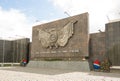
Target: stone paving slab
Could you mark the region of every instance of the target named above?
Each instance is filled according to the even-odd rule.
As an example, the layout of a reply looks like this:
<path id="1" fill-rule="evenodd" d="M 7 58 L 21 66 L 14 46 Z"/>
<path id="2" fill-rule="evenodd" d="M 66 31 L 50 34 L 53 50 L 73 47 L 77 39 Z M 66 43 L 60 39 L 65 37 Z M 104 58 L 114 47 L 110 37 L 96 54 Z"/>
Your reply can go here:
<path id="1" fill-rule="evenodd" d="M 4 68 L 0 68 L 0 81 L 120 81 L 120 77 L 116 77 L 102 76 L 98 76 L 91 74 L 93 73 L 78 72 L 74 72 L 59 74 L 52 75 L 33 73 L 24 72 L 16 71 L 5 70 L 5 68 L 3 69 Z M 11 68 L 14 69 L 16 68 Z"/>

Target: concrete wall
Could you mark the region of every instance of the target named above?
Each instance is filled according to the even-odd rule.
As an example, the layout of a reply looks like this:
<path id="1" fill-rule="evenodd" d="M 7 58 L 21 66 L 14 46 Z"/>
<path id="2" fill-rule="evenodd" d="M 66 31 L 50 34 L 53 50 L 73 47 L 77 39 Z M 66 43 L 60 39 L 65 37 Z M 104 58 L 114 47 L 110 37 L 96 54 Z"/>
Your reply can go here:
<path id="1" fill-rule="evenodd" d="M 12 50 L 13 48 L 14 57 L 13 61 L 14 59 L 14 62 L 20 62 L 23 58 L 28 59 L 27 57 L 29 56 L 29 46 L 30 40 L 27 38 L 22 38 L 24 39 L 20 39 L 12 41 L 13 46 Z"/>
<path id="2" fill-rule="evenodd" d="M 113 66 L 120 66 L 120 62 L 119 64 L 120 60 L 120 21 L 115 21 L 117 22 L 111 22 L 106 24 L 105 27 L 105 32 L 102 32 L 90 34 L 89 50 L 90 56 L 90 61 L 94 61 L 95 58 L 97 58 L 101 61 L 105 58 L 109 58 L 109 59 L 112 63 Z"/>
<path id="3" fill-rule="evenodd" d="M 0 62 L 11 62 L 12 60 L 12 42 L 7 40 L 0 40 Z"/>
<path id="4" fill-rule="evenodd" d="M 56 59 L 69 60 L 71 59 L 76 60 L 81 59 L 81 57 L 85 56 L 89 56 L 88 48 L 89 38 L 88 32 L 89 26 L 88 17 L 88 13 L 85 13 L 71 17 L 67 17 L 69 18 L 62 19 L 55 21 L 39 25 L 33 27 L 32 36 L 32 41 L 31 56 L 31 60 L 36 60 L 40 59 L 38 60 L 53 59 L 51 58 Z M 39 31 L 37 30 L 41 29 L 46 30 L 50 30 L 52 28 L 56 28 L 54 29 L 59 30 L 63 28 L 66 24 L 70 22 L 71 21 L 76 21 L 78 22 L 74 23 L 74 28 L 73 26 L 74 31 L 73 36 L 69 39 L 67 43 L 64 47 L 60 47 L 56 49 L 51 49 L 43 48 L 39 39 Z"/>
<path id="5" fill-rule="evenodd" d="M 105 32 L 98 32 L 100 33 L 96 33 L 90 34 L 90 38 L 89 47 L 90 58 L 93 62 L 96 58 L 99 59 L 101 62 L 103 60 L 106 55 L 105 54 Z"/>
<path id="6" fill-rule="evenodd" d="M 0 40 L 0 62 L 6 62 L 4 63 L 11 62 L 19 62 L 24 58 L 26 58 L 26 60 L 29 54 L 29 46 L 28 46 L 30 41 L 29 40 L 28 38 L 23 38 L 25 39 L 20 39 L 11 41 L 7 40 Z"/>
<path id="7" fill-rule="evenodd" d="M 108 56 L 113 65 L 118 66 L 120 66 L 120 21 L 116 21 L 118 22 L 114 22 L 108 23 L 106 25 L 106 30 L 105 28 L 106 32 L 106 53 Z"/>

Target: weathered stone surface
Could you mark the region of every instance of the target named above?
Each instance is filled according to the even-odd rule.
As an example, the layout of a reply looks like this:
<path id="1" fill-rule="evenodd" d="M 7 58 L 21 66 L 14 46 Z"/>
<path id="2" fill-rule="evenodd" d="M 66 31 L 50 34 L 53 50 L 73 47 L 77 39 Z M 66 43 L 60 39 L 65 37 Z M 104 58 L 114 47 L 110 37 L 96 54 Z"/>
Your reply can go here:
<path id="1" fill-rule="evenodd" d="M 89 56 L 89 54 L 88 54 L 88 42 L 89 42 L 89 35 L 88 35 L 88 13 L 83 13 L 84 14 L 77 15 L 72 17 L 68 17 L 69 18 L 61 19 L 61 20 L 57 20 L 57 21 L 50 22 L 45 24 L 38 25 L 33 27 L 33 33 L 32 33 L 32 47 L 31 47 L 31 58 L 32 60 L 45 60 L 45 59 L 51 59 L 54 58 L 54 59 L 59 59 L 60 60 L 60 59 L 67 59 L 68 60 L 69 59 L 69 60 L 75 58 L 77 59 L 77 58 L 80 58 L 84 56 Z M 50 37 L 49 35 L 54 35 L 52 38 L 55 39 L 55 37 L 59 37 L 59 35 L 61 35 L 62 33 L 58 35 L 55 35 L 58 34 L 59 31 L 61 31 L 62 29 L 65 29 L 65 26 L 71 22 L 75 21 L 75 22 L 73 23 L 73 31 L 72 31 L 73 33 L 67 35 L 68 36 L 66 44 L 63 44 L 63 45 L 58 45 L 58 46 L 56 46 L 56 41 L 58 41 L 58 38 L 56 38 L 57 40 L 54 40 L 52 43 L 48 44 L 48 46 L 45 47 L 45 49 L 41 43 L 41 40 L 39 38 L 41 38 L 39 34 L 41 33 L 39 32 L 41 30 L 47 32 L 48 35 L 47 36 L 45 36 L 45 38 L 48 36 L 48 41 L 47 42 L 49 41 L 49 37 Z M 55 32 L 52 33 L 56 33 L 56 34 L 51 34 L 52 32 L 48 32 L 48 31 L 50 31 L 51 29 L 54 29 L 55 30 Z M 63 40 L 65 41 L 66 39 L 65 39 L 66 37 Z M 67 33 L 68 33 L 68 29 L 67 29 Z M 63 35 L 64 36 L 66 33 Z M 68 35 L 70 35 L 69 37 Z M 78 21 L 76 22 L 76 21 Z M 56 32 L 56 31 L 58 31 Z M 62 44 L 60 43 L 60 44 Z M 65 30 L 66 31 L 66 30 Z M 49 34 L 48 33 L 49 33 Z M 44 42 L 44 41 L 43 41 Z M 47 44 L 47 43 L 46 44 Z"/>
<path id="2" fill-rule="evenodd" d="M 88 61 L 51 61 L 53 62 L 47 61 L 30 61 L 28 65 L 27 66 L 27 67 L 38 68 L 48 68 L 48 66 L 50 70 L 50 68 L 54 69 L 67 70 L 77 71 L 88 72 L 90 71 L 90 69 Z"/>
<path id="3" fill-rule="evenodd" d="M 89 47 L 90 45 L 89 49 L 90 53 L 89 51 L 90 55 L 90 58 L 93 62 L 96 58 L 99 59 L 101 61 L 104 59 L 105 55 L 105 32 L 99 32 L 101 33 L 96 33 L 90 34 L 90 42 Z"/>
<path id="4" fill-rule="evenodd" d="M 117 22 L 111 22 L 106 24 L 106 30 L 105 28 L 106 32 L 106 54 L 107 54 L 109 58 L 112 63 L 113 66 L 120 66 L 120 21 L 115 21 Z"/>
<path id="5" fill-rule="evenodd" d="M 12 53 L 12 42 L 7 40 L 0 40 L 0 60 L 1 64 L 3 62 L 12 62 L 13 61 L 12 58 L 13 54 Z"/>
<path id="6" fill-rule="evenodd" d="M 15 62 L 13 63 L 18 62 L 18 63 L 24 58 L 26 58 L 28 61 L 29 54 L 28 50 L 29 51 L 28 43 L 29 45 L 29 39 L 27 38 L 22 38 L 24 39 L 12 40 L 13 41 L 7 40 L 0 40 L 0 62 L 10 63 L 11 62 Z"/>
<path id="7" fill-rule="evenodd" d="M 48 29 L 50 30 L 46 29 L 41 29 L 43 28 L 39 29 L 38 28 L 39 33 L 39 37 L 38 35 L 39 39 L 40 43 L 41 43 L 42 47 L 47 49 L 48 48 L 53 49 L 54 47 L 57 48 L 60 46 L 64 47 L 67 43 L 70 37 L 72 37 L 73 33 L 74 33 L 73 30 L 74 25 L 77 21 L 73 22 L 71 22 L 67 23 L 64 27 L 58 30 L 54 28 Z"/>

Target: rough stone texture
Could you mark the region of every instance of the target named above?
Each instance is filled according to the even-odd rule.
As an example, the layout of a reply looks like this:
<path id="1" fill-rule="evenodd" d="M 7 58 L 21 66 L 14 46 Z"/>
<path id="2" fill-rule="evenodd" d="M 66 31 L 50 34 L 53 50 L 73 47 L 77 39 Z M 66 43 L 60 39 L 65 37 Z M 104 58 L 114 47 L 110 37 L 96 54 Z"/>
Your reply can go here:
<path id="1" fill-rule="evenodd" d="M 117 22 L 111 22 L 106 24 L 105 31 L 105 32 L 96 33 L 90 34 L 90 38 L 89 49 L 90 57 L 90 61 L 92 61 L 96 58 L 98 58 L 101 62 L 104 58 L 108 57 L 110 61 L 111 61 L 113 66 L 120 66 L 120 58 L 119 60 L 120 56 L 120 21 L 115 21 Z"/>
<path id="2" fill-rule="evenodd" d="M 28 47 L 30 40 L 27 38 L 22 38 L 24 39 L 12 40 L 14 41 L 6 40 L 0 40 L 0 62 L 6 62 L 4 63 L 9 62 L 19 62 L 24 58 L 26 58 L 27 59 L 29 55 L 29 45 Z"/>
<path id="3" fill-rule="evenodd" d="M 29 47 L 30 39 L 26 38 L 22 38 L 24 39 L 19 39 L 12 41 L 12 47 L 13 45 L 12 50 L 14 54 L 13 58 L 14 57 L 13 61 L 16 62 L 20 62 L 23 58 L 27 59 L 28 62 L 29 57 L 28 59 L 29 55 Z"/>
<path id="4" fill-rule="evenodd" d="M 116 66 L 120 66 L 120 21 L 116 21 L 118 22 L 111 22 L 106 24 L 106 30 L 105 28 L 106 32 L 106 54 L 107 54 L 109 58 L 112 63 L 112 65 Z"/>
<path id="5" fill-rule="evenodd" d="M 0 62 L 12 62 L 12 42 L 7 40 L 0 40 Z"/>
<path id="6" fill-rule="evenodd" d="M 65 70 L 69 70 L 80 71 L 84 72 L 85 71 L 90 71 L 89 65 L 88 61 L 30 61 L 28 65 L 27 66 L 27 67 L 31 67 L 34 68 L 32 67 L 37 68 L 49 68 L 47 67 L 54 69 L 60 69 L 63 70 L 61 69 Z"/>
<path id="7" fill-rule="evenodd" d="M 88 32 L 88 13 L 84 13 L 79 15 L 78 15 L 55 21 L 44 24 L 38 25 L 33 27 L 32 40 L 31 55 L 31 59 L 34 60 L 48 60 L 55 59 L 64 60 L 62 59 L 67 60 L 80 60 L 81 58 L 81 57 L 85 56 L 89 56 L 88 49 L 88 43 L 89 39 Z M 54 29 L 59 30 L 63 28 L 66 24 L 70 22 L 71 21 L 76 21 L 78 22 L 74 23 L 73 28 L 74 32 L 72 36 L 68 41 L 66 45 L 64 47 L 60 47 L 56 49 L 55 48 L 51 49 L 47 48 L 47 49 L 42 47 L 41 43 L 39 39 L 39 31 L 37 30 L 41 29 L 45 30 L 49 30 L 53 28 L 56 28 Z"/>
<path id="8" fill-rule="evenodd" d="M 90 52 L 89 51 L 90 55 L 90 58 L 93 62 L 96 58 L 99 59 L 101 62 L 105 56 L 105 32 L 99 32 L 101 33 L 96 33 L 90 34 L 90 40 L 89 45 L 90 45 L 89 50 Z"/>

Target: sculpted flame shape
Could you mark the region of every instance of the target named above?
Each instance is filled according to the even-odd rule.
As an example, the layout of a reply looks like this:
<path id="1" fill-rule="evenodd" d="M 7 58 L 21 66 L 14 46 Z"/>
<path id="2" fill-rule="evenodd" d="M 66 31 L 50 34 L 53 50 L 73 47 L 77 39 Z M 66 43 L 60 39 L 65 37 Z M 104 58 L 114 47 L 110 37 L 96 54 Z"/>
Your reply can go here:
<path id="1" fill-rule="evenodd" d="M 73 34 L 73 25 L 76 21 L 72 22 L 70 22 L 66 25 L 60 30 L 51 29 L 47 31 L 45 31 L 41 29 L 39 29 L 39 39 L 41 43 L 42 47 L 49 48 L 50 48 L 50 49 L 54 47 L 57 48 L 60 46 L 62 46 L 62 47 L 66 45 L 68 41 L 68 40 Z"/>

